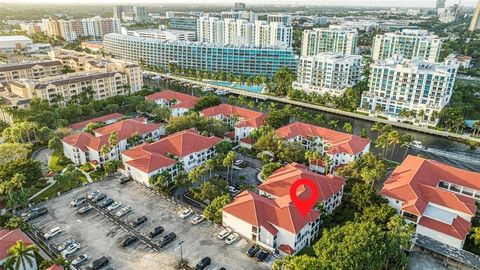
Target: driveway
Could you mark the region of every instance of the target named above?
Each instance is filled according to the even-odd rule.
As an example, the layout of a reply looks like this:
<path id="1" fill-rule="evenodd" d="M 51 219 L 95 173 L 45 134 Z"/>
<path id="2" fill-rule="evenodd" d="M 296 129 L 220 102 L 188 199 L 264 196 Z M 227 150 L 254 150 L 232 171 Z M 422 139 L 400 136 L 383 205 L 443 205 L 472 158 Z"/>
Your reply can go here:
<path id="1" fill-rule="evenodd" d="M 52 153 L 50 149 L 48 147 L 44 147 L 44 148 L 37 149 L 32 155 L 32 159 L 37 160 L 41 162 L 42 170 L 44 174 L 48 171 L 48 165 L 50 157 Z"/>

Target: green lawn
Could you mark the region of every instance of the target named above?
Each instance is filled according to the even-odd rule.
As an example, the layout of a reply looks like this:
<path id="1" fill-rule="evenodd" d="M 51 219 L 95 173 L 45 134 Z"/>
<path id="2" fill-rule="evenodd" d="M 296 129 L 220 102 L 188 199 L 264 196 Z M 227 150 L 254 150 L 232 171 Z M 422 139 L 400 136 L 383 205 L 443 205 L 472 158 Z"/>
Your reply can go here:
<path id="1" fill-rule="evenodd" d="M 104 172 L 100 170 L 96 170 L 98 171 L 94 171 L 90 173 L 90 175 L 93 181 L 99 180 L 100 179 L 104 177 Z"/>
<path id="2" fill-rule="evenodd" d="M 51 186 L 51 187 L 47 189 L 41 194 L 32 200 L 33 203 L 36 203 L 57 196 L 58 192 L 63 193 L 72 189 L 82 186 L 83 183 L 88 183 L 88 181 L 84 175 L 82 174 L 77 174 L 79 175 L 75 178 L 69 180 L 71 181 L 66 181 L 58 182 Z"/>
<path id="3" fill-rule="evenodd" d="M 60 157 L 58 154 L 52 154 L 50 158 L 49 165 L 49 169 L 53 171 L 60 172 L 69 164 L 71 163 L 70 161 L 66 162 L 61 162 Z"/>

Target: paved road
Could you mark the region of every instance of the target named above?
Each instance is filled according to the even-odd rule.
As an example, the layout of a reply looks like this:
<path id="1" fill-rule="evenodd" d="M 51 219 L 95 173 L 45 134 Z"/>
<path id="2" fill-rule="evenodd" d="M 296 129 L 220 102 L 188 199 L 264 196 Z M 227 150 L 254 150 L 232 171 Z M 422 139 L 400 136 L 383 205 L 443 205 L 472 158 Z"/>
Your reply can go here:
<path id="1" fill-rule="evenodd" d="M 49 147 L 45 147 L 35 151 L 32 155 L 32 159 L 34 159 L 40 161 L 42 165 L 42 169 L 44 173 L 45 174 L 48 170 L 48 164 L 51 154 L 51 150 L 47 148 Z"/>

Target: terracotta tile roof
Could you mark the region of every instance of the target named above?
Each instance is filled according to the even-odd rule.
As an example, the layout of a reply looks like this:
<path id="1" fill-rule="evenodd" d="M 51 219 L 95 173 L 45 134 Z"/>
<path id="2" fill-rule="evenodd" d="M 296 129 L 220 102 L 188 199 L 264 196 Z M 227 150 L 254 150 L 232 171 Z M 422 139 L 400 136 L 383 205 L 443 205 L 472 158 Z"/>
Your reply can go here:
<path id="1" fill-rule="evenodd" d="M 289 246 L 291 245 L 283 244 L 279 246 L 279 250 L 280 250 L 290 255 L 292 255 L 296 252 L 295 251 L 292 247 Z"/>
<path id="2" fill-rule="evenodd" d="M 165 137 L 156 142 L 148 144 L 144 144 L 125 151 L 122 154 L 131 159 L 133 159 L 126 163 L 145 172 L 151 172 L 170 165 L 175 164 L 175 160 L 167 157 L 167 154 L 172 154 L 179 157 L 184 157 L 196 152 L 198 152 L 213 147 L 222 140 L 216 137 L 208 137 L 200 135 L 197 130 L 189 129 Z"/>
<path id="3" fill-rule="evenodd" d="M 325 175 L 318 174 L 308 170 L 307 166 L 295 163 L 291 163 L 277 170 L 260 185 L 256 188 L 276 197 L 289 196 L 290 187 L 297 179 L 306 178 L 314 181 L 318 188 L 319 192 L 318 202 L 328 200 L 333 195 L 340 191 L 345 183 L 345 180 L 341 177 L 334 176 L 330 174 L 325 176 Z M 297 191 L 305 191 L 302 185 Z"/>
<path id="4" fill-rule="evenodd" d="M 88 148 L 95 149 L 100 149 L 101 140 L 98 138 L 89 133 L 85 132 L 80 132 L 82 133 L 78 133 L 67 136 L 63 138 L 63 142 L 64 142 L 74 147 L 80 148 L 79 149 L 83 152 L 87 152 Z"/>
<path id="5" fill-rule="evenodd" d="M 25 233 L 24 233 L 19 229 L 11 230 L 3 228 L 1 228 L 0 231 L 0 260 L 2 260 L 8 257 L 8 252 L 9 248 L 15 244 L 18 240 L 22 240 L 24 245 L 27 246 L 34 243 L 33 242 Z"/>
<path id="6" fill-rule="evenodd" d="M 189 109 L 193 108 L 196 103 L 197 103 L 199 98 L 186 94 L 170 90 L 166 90 L 159 92 L 146 96 L 145 99 L 149 100 L 154 101 L 162 99 L 167 101 L 168 103 L 172 100 L 176 100 L 177 102 L 171 107 L 174 108 L 184 108 Z"/>
<path id="7" fill-rule="evenodd" d="M 247 223 L 257 227 L 263 227 L 269 231 L 273 235 L 279 231 L 274 227 L 276 227 L 284 229 L 295 234 L 297 233 L 309 223 L 315 221 L 319 215 L 319 211 L 312 209 L 308 215 L 304 218 L 290 200 L 289 196 L 276 199 L 270 199 L 259 195 L 251 191 L 243 191 L 229 204 L 223 208 L 223 211 L 232 215 L 242 220 Z"/>
<path id="8" fill-rule="evenodd" d="M 301 122 L 294 122 L 276 130 L 278 136 L 285 139 L 289 139 L 301 136 L 304 138 L 311 138 L 318 137 L 332 145 L 328 149 L 329 154 L 346 153 L 354 155 L 363 151 L 370 142 L 369 140 L 355 135 L 344 133 L 332 130 Z"/>
<path id="9" fill-rule="evenodd" d="M 112 120 L 118 119 L 124 116 L 123 114 L 117 113 L 112 113 L 114 114 L 110 114 L 103 116 L 95 118 L 80 122 L 70 125 L 70 128 L 73 130 L 79 130 L 83 129 L 90 123 L 95 123 L 104 122 Z"/>
<path id="10" fill-rule="evenodd" d="M 452 224 L 447 224 L 443 222 L 424 216 L 420 218 L 418 224 L 420 225 L 443 233 L 462 240 L 467 236 L 471 228 L 471 223 L 458 215 L 453 221 Z"/>
<path id="11" fill-rule="evenodd" d="M 64 270 L 64 268 L 56 264 L 55 264 L 50 267 L 45 270 Z"/>
<path id="12" fill-rule="evenodd" d="M 403 202 L 403 210 L 421 217 L 425 209 L 429 202 L 467 214 L 472 216 L 476 213 L 475 199 L 445 190 L 437 187 L 440 180 L 470 188 L 480 190 L 480 173 L 463 170 L 435 161 L 425 159 L 415 156 L 409 156 L 396 168 L 385 182 L 380 194 L 389 197 L 394 198 Z"/>
<path id="13" fill-rule="evenodd" d="M 33 67 L 38 65 L 39 66 L 45 67 L 54 66 L 62 67 L 62 62 L 58 60 L 46 60 L 46 61 L 26 62 L 20 63 L 8 64 L 0 65 L 0 72 L 4 72 L 8 71 L 17 70 L 29 69 Z"/>
<path id="14" fill-rule="evenodd" d="M 264 125 L 264 121 L 266 114 L 252 110 L 247 109 L 227 104 L 221 104 L 216 106 L 205 109 L 200 113 L 206 117 L 213 117 L 218 115 L 222 115 L 225 117 L 230 117 L 236 115 L 241 119 L 237 122 L 236 127 L 249 127 L 258 128 Z"/>

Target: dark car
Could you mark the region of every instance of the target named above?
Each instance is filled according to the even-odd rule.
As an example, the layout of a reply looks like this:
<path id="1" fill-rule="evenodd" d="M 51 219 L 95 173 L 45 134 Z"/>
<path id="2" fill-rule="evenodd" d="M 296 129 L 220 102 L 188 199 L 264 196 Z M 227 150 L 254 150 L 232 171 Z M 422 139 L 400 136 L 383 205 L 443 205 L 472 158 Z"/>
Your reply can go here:
<path id="1" fill-rule="evenodd" d="M 206 268 L 207 266 L 211 264 L 211 258 L 209 257 L 205 257 L 200 260 L 200 261 L 195 267 L 196 270 L 202 270 Z"/>
<path id="2" fill-rule="evenodd" d="M 143 216 L 139 217 L 132 221 L 131 224 L 134 227 L 136 227 L 146 222 L 147 221 L 147 217 L 146 216 Z"/>
<path id="3" fill-rule="evenodd" d="M 101 208 L 105 208 L 112 204 L 115 201 L 111 198 L 107 198 L 107 199 L 103 201 L 98 204 Z"/>
<path id="4" fill-rule="evenodd" d="M 125 177 L 120 180 L 120 184 L 122 184 L 122 185 L 127 183 L 133 179 L 129 177 Z"/>
<path id="5" fill-rule="evenodd" d="M 106 257 L 104 256 L 100 258 L 95 260 L 84 269 L 87 270 L 96 270 L 101 269 L 101 268 L 109 263 L 109 259 Z"/>
<path id="6" fill-rule="evenodd" d="M 27 214 L 25 218 L 26 221 L 29 221 L 44 215 L 48 212 L 48 209 L 44 207 L 43 207 L 36 209 Z"/>
<path id="7" fill-rule="evenodd" d="M 221 268 L 218 269 L 220 270 L 226 270 L 225 267 L 221 267 Z"/>
<path id="8" fill-rule="evenodd" d="M 164 248 L 165 247 L 170 243 L 176 239 L 176 234 L 172 232 L 168 234 L 163 236 L 161 240 L 160 240 L 158 244 L 159 244 L 160 248 Z"/>
<path id="9" fill-rule="evenodd" d="M 93 206 L 89 205 L 88 205 L 81 207 L 78 211 L 78 213 L 82 215 L 87 213 L 91 211 L 93 208 Z"/>
<path id="10" fill-rule="evenodd" d="M 258 246 L 254 245 L 252 247 L 251 246 L 247 252 L 247 255 L 250 257 L 254 257 L 256 254 L 260 249 Z"/>
<path id="11" fill-rule="evenodd" d="M 153 230 L 149 232 L 149 237 L 152 238 L 153 238 L 163 233 L 164 232 L 164 228 L 162 226 L 158 226 L 153 229 Z"/>
<path id="12" fill-rule="evenodd" d="M 261 251 L 257 253 L 256 257 L 257 261 L 262 262 L 268 257 L 269 253 L 263 250 L 261 250 Z"/>
<path id="13" fill-rule="evenodd" d="M 133 235 L 130 235 L 127 237 L 123 240 L 122 239 L 121 246 L 123 247 L 127 247 L 132 244 L 138 241 L 139 240 L 138 237 L 137 237 Z"/>
<path id="14" fill-rule="evenodd" d="M 102 193 L 100 193 L 100 194 L 96 196 L 91 199 L 93 203 L 94 202 L 98 202 L 106 198 L 106 195 Z"/>

